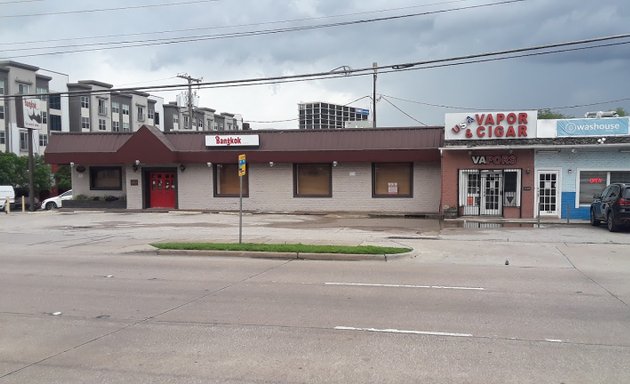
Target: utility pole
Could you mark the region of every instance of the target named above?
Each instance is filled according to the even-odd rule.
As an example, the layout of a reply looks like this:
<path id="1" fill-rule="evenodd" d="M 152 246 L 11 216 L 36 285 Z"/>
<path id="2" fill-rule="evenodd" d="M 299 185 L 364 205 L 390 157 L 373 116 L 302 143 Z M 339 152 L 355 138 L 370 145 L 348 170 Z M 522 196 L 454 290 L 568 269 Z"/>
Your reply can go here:
<path id="1" fill-rule="evenodd" d="M 373 122 L 372 127 L 376 129 L 376 90 L 377 72 L 378 64 L 375 62 L 373 62 L 373 72 L 374 70 L 373 79 L 373 96 L 372 94 L 373 114 L 372 118 Z"/>
<path id="2" fill-rule="evenodd" d="M 182 74 L 178 74 L 177 77 L 185 79 L 188 81 L 188 94 L 187 101 L 189 117 L 189 129 L 192 130 L 192 124 L 194 116 L 193 115 L 193 100 L 192 85 L 192 81 L 197 83 L 201 82 L 202 78 L 194 78 L 185 73 Z"/>

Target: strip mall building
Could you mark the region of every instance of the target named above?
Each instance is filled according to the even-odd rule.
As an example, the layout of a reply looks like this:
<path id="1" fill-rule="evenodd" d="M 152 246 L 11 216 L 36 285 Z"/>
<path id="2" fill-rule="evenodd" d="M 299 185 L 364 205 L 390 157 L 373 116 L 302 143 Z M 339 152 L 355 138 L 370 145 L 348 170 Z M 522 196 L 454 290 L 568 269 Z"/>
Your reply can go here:
<path id="1" fill-rule="evenodd" d="M 630 181 L 630 138 L 628 118 L 537 120 L 537 111 L 447 113 L 445 127 L 320 130 L 248 131 L 233 135 L 216 132 L 186 132 L 164 133 L 153 127 L 144 126 L 134 133 L 67 133 L 51 135 L 45 160 L 52 164 L 71 164 L 73 195 L 88 198 L 114 196 L 125 200 L 127 209 L 180 209 L 222 211 L 238 210 L 240 185 L 238 157 L 245 154 L 246 172 L 243 178 L 243 209 L 253 212 L 361 212 L 417 215 L 440 214 L 451 216 L 490 216 L 510 218 L 533 218 L 539 215 L 558 218 L 587 218 L 592 197 L 610 182 Z"/>
<path id="2" fill-rule="evenodd" d="M 442 148 L 442 212 L 463 216 L 497 216 L 509 218 L 524 218 L 545 217 L 588 219 L 590 206 L 594 194 L 602 191 L 607 184 L 614 182 L 630 182 L 630 149 L 629 118 L 603 118 L 548 120 L 537 120 L 537 111 L 513 111 L 446 114 L 445 144 Z"/>
<path id="3" fill-rule="evenodd" d="M 125 198 L 127 209 L 179 209 L 225 211 L 239 210 L 240 180 L 238 174 L 238 156 L 245 155 L 246 171 L 243 181 L 243 210 L 257 212 L 386 212 L 410 214 L 438 213 L 440 204 L 440 148 L 443 143 L 443 127 L 427 128 L 254 131 L 230 135 L 214 132 L 186 132 L 164 133 L 153 127 L 143 126 L 136 132 L 127 134 L 101 133 L 95 134 L 67 133 L 52 135 L 46 153 L 46 161 L 52 164 L 71 164 L 74 199 L 82 195 L 87 199 L 110 196 Z"/>

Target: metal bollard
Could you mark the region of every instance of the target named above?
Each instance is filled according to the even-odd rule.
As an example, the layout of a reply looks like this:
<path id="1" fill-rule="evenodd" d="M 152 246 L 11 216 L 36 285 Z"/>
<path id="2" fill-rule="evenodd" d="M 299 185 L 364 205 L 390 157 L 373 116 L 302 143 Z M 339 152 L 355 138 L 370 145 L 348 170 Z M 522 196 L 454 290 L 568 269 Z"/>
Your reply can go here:
<path id="1" fill-rule="evenodd" d="M 21 200 L 22 212 L 24 213 L 26 211 L 25 206 L 25 197 L 23 196 L 22 195 Z"/>

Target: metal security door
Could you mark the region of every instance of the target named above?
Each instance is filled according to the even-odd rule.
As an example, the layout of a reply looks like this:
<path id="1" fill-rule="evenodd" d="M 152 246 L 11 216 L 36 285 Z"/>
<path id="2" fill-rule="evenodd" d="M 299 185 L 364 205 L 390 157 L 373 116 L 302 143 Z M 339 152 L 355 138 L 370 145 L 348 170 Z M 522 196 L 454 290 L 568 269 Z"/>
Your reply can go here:
<path id="1" fill-rule="evenodd" d="M 559 171 L 537 171 L 537 177 L 538 209 L 537 213 L 541 216 L 558 216 L 559 199 L 558 194 L 559 193 L 558 186 Z"/>
<path id="2" fill-rule="evenodd" d="M 149 176 L 150 182 L 150 208 L 175 208 L 176 195 L 175 192 L 175 172 L 151 172 Z"/>
<path id="3" fill-rule="evenodd" d="M 480 215 L 497 216 L 502 214 L 502 176 L 501 172 L 489 171 L 482 171 L 481 176 L 481 194 Z"/>

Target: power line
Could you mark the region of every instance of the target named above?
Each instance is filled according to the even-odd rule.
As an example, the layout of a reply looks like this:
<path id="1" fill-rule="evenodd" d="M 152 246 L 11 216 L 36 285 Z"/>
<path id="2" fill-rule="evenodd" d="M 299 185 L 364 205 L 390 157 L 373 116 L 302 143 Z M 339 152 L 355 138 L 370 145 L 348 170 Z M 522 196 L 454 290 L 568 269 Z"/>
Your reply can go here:
<path id="1" fill-rule="evenodd" d="M 579 50 L 590 49 L 620 44 L 630 44 L 630 41 L 564 49 L 549 50 L 541 52 L 524 53 L 530 51 L 539 51 L 553 47 L 557 48 L 600 41 L 629 38 L 630 34 L 625 35 L 607 36 L 588 39 L 523 48 L 470 55 L 409 63 L 382 66 L 378 67 L 380 73 L 387 73 L 426 69 L 512 59 L 520 57 L 545 55 Z M 204 89 L 230 87 L 277 84 L 293 82 L 307 81 L 366 76 L 372 76 L 373 66 L 359 69 L 349 69 L 342 73 L 323 72 L 281 76 L 218 81 L 199 83 L 199 87 Z M 164 91 L 182 89 L 182 84 L 166 84 L 164 85 L 148 86 L 128 88 L 119 88 L 96 91 L 56 92 L 52 94 L 69 95 L 80 95 L 118 92 L 122 93 L 141 91 Z M 5 95 L 6 99 L 18 96 L 31 97 L 37 97 L 50 94 L 30 94 L 28 95 Z M 521 52 L 521 55 L 513 55 L 502 57 L 496 57 L 514 52 Z M 475 58 L 475 60 L 463 60 L 466 58 Z"/>
<path id="2" fill-rule="evenodd" d="M 15 0 L 13 1 L 4 1 L 0 2 L 0 5 L 14 4 L 18 4 L 34 2 L 40 2 L 45 0 Z"/>
<path id="3" fill-rule="evenodd" d="M 459 110 L 488 110 L 511 109 L 516 109 L 513 107 L 475 107 L 457 106 L 441 104 L 436 104 L 430 103 L 387 95 L 381 95 L 384 97 L 405 102 L 439 108 Z M 630 97 L 622 98 L 603 101 L 599 101 L 590 103 L 548 107 L 525 107 L 527 108 L 520 107 L 518 108 L 527 109 L 533 109 L 538 110 L 547 108 L 551 110 L 578 109 L 591 106 L 602 105 L 626 101 L 630 101 Z"/>
<path id="4" fill-rule="evenodd" d="M 64 48 L 68 48 L 68 50 L 45 52 L 13 56 L 12 58 L 20 58 L 97 51 L 127 48 L 132 48 L 152 46 L 177 44 L 220 39 L 247 37 L 313 30 L 371 23 L 395 20 L 421 16 L 440 14 L 458 11 L 475 9 L 523 2 L 528 0 L 504 0 L 504 1 L 454 8 L 423 12 L 410 13 L 406 14 L 376 18 L 364 19 L 313 25 L 249 31 L 220 34 L 189 36 L 174 38 L 165 38 L 123 41 L 124 42 L 105 42 L 51 46 L 51 47 L 6 49 L 5 52 L 16 52 L 26 50 L 36 50 Z M 82 47 L 94 47 L 92 48 L 80 48 Z"/>
<path id="5" fill-rule="evenodd" d="M 427 124 L 415 118 L 397 106 L 382 95 L 381 94 L 381 98 L 385 101 L 391 105 L 396 109 L 402 113 L 406 116 L 422 125 L 427 126 L 429 126 Z"/>
<path id="6" fill-rule="evenodd" d="M 108 8 L 77 10 L 38 13 L 26 14 L 4 15 L 0 15 L 0 18 L 10 18 L 29 17 L 44 16 L 59 15 L 72 14 L 93 13 L 125 10 L 149 8 L 172 6 L 186 5 L 202 3 L 217 2 L 220 0 L 194 0 L 190 1 L 186 1 L 174 3 L 147 4 L 143 5 L 131 6 Z"/>
<path id="7" fill-rule="evenodd" d="M 224 26 L 201 27 L 156 31 L 125 34 L 118 34 L 98 35 L 77 37 L 53 39 L 10 42 L 0 42 L 0 45 L 17 45 L 41 43 L 65 41 L 81 40 L 101 38 L 114 38 L 132 36 L 152 35 L 181 32 L 186 32 L 206 30 L 212 30 L 258 26 L 309 21 L 354 16 L 365 14 L 381 13 L 399 11 L 409 9 L 421 8 L 438 5 L 442 5 L 454 3 L 466 2 L 470 0 L 452 0 L 441 2 L 412 6 L 357 12 L 326 16 L 280 20 Z M 28 0 L 31 1 L 45 1 L 43 0 Z"/>
<path id="8" fill-rule="evenodd" d="M 286 119 L 276 120 L 264 121 L 260 121 L 248 120 L 248 122 L 252 123 L 263 124 L 267 124 L 285 122 L 296 121 L 300 119 L 298 118 L 288 118 Z M 343 106 L 347 106 L 361 100 L 366 98 L 370 98 L 370 96 L 366 95 L 344 104 L 343 105 Z"/>

